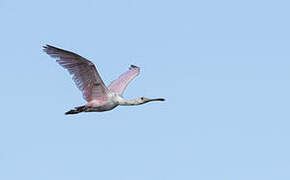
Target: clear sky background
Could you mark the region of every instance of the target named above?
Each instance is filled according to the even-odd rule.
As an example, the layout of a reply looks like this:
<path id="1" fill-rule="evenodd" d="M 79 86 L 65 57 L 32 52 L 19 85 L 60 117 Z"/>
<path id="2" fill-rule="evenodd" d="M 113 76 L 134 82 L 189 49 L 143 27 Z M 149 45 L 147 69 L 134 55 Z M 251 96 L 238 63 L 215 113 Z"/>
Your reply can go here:
<path id="1" fill-rule="evenodd" d="M 0 79 L 1 83 L 0 98 L 1 102 L 0 139 L 0 179 L 11 180 L 25 179 L 30 180 L 164 180 L 213 180 L 285 180 L 290 180 L 290 114 L 290 51 L 289 1 L 262 1 L 253 0 L 233 1 L 149 0 L 115 0 L 97 1 L 91 0 L 71 1 L 30 1 L 0 0 L 0 34 L 1 64 Z M 65 116 L 64 112 L 85 103 L 68 73 L 57 64 L 54 60 L 41 51 L 44 44 L 49 44 L 75 52 L 93 61 L 107 85 L 133 64 L 141 67 L 141 73 L 127 88 L 124 97 L 129 99 L 142 96 L 167 98 L 165 102 L 147 104 L 135 107 L 120 107 L 104 113 L 83 113 L 72 116 Z"/>

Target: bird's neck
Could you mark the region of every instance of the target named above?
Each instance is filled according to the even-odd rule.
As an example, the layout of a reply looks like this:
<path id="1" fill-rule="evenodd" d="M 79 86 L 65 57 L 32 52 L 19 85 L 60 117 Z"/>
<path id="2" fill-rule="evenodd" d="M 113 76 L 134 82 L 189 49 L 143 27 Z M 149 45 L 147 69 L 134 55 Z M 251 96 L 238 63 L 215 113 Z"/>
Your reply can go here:
<path id="1" fill-rule="evenodd" d="M 142 104 L 136 100 L 138 99 L 128 100 L 123 99 L 119 101 L 119 104 L 122 106 L 132 106 Z"/>

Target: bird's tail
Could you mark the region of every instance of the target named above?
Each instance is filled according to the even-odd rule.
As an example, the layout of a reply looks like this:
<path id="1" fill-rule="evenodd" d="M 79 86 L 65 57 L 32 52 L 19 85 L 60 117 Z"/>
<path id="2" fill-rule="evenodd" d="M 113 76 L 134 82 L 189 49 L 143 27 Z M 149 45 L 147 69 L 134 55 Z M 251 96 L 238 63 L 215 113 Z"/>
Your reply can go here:
<path id="1" fill-rule="evenodd" d="M 78 106 L 80 107 L 75 107 L 75 109 L 71 110 L 66 112 L 65 115 L 74 114 L 81 113 L 79 112 L 84 112 L 86 110 L 86 106 Z"/>

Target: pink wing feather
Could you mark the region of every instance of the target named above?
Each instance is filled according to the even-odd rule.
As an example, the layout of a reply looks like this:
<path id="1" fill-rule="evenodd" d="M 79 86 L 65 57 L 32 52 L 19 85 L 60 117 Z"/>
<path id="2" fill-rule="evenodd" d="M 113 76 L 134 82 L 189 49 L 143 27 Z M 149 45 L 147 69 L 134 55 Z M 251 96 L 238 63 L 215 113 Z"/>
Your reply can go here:
<path id="1" fill-rule="evenodd" d="M 82 91 L 84 99 L 89 102 L 90 101 L 96 99 L 104 101 L 108 98 L 107 97 L 108 90 L 100 76 L 96 68 L 92 62 L 72 52 L 64 50 L 48 45 L 47 45 L 43 47 L 44 52 L 45 52 L 52 57 L 57 59 L 56 61 L 64 68 L 68 70 L 70 74 L 74 75 L 73 76 L 73 79 L 78 88 Z"/>
<path id="2" fill-rule="evenodd" d="M 128 71 L 119 76 L 119 78 L 113 81 L 108 87 L 108 89 L 112 92 L 122 95 L 125 89 L 130 82 L 132 80 L 139 74 L 140 70 L 140 68 L 136 66 L 132 65 L 131 65 Z"/>

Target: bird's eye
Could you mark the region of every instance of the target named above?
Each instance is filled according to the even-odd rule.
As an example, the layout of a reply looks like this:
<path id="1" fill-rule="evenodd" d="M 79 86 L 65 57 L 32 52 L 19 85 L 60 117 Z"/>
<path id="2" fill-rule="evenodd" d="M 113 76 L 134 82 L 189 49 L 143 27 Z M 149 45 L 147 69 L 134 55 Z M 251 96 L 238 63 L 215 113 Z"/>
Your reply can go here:
<path id="1" fill-rule="evenodd" d="M 144 100 L 144 97 L 141 97 L 141 100 Z"/>

